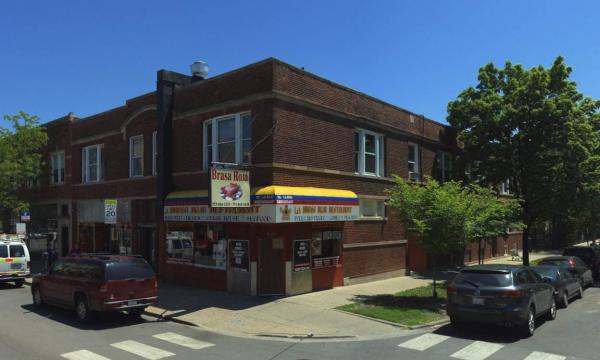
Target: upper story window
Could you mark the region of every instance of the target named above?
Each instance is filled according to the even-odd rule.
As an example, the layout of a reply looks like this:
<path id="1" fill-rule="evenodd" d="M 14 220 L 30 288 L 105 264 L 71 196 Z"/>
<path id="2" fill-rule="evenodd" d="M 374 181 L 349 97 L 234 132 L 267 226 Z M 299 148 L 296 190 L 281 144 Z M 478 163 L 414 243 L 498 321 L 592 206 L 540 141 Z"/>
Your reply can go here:
<path id="1" fill-rule="evenodd" d="M 82 148 L 82 183 L 97 182 L 104 178 L 103 159 L 103 144 L 94 145 Z"/>
<path id="2" fill-rule="evenodd" d="M 438 181 L 442 183 L 452 180 L 451 176 L 452 172 L 452 156 L 450 153 L 442 151 L 438 151 L 436 155 L 436 176 Z"/>
<path id="3" fill-rule="evenodd" d="M 142 177 L 144 174 L 144 165 L 143 167 L 144 159 L 144 146 L 143 135 L 136 136 L 130 137 L 129 146 L 129 151 L 130 177 Z"/>
<path id="4" fill-rule="evenodd" d="M 408 143 L 408 179 L 412 181 L 420 181 L 420 159 L 419 144 Z"/>
<path id="5" fill-rule="evenodd" d="M 355 168 L 357 173 L 365 175 L 380 176 L 380 177 L 384 176 L 384 156 L 384 139 L 383 135 L 374 133 L 363 129 L 357 129 L 355 133 Z"/>
<path id="6" fill-rule="evenodd" d="M 510 182 L 508 178 L 507 180 L 506 180 L 499 185 L 499 193 L 502 195 L 509 195 L 511 194 L 510 187 Z"/>
<path id="7" fill-rule="evenodd" d="M 204 123 L 204 147 L 203 158 L 204 168 L 207 169 L 211 163 L 246 164 L 250 162 L 250 157 L 252 133 L 251 128 L 252 119 L 250 113 L 238 113 L 209 120 Z"/>
<path id="8" fill-rule="evenodd" d="M 63 151 L 58 151 L 60 152 L 55 152 L 50 154 L 51 178 L 51 184 L 63 184 L 65 176 L 65 155 Z"/>
<path id="9" fill-rule="evenodd" d="M 157 175 L 157 161 L 158 157 L 157 138 L 157 131 L 154 131 L 152 135 L 152 175 Z"/>

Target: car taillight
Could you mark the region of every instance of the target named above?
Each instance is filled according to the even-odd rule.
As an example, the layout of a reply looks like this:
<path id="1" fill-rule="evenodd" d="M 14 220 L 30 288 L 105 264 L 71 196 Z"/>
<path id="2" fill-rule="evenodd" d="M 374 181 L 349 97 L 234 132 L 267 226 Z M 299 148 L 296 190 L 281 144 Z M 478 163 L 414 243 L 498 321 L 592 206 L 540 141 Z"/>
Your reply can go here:
<path id="1" fill-rule="evenodd" d="M 507 291 L 499 292 L 498 297 L 505 298 L 517 298 L 524 297 L 526 293 L 525 291 L 521 290 L 509 290 Z"/>
<path id="2" fill-rule="evenodd" d="M 575 267 L 575 263 L 574 263 L 573 259 L 570 259 L 569 262 L 570 268 L 574 268 Z"/>
<path id="3" fill-rule="evenodd" d="M 105 284 L 101 285 L 99 287 L 99 292 L 107 292 L 107 285 Z"/>

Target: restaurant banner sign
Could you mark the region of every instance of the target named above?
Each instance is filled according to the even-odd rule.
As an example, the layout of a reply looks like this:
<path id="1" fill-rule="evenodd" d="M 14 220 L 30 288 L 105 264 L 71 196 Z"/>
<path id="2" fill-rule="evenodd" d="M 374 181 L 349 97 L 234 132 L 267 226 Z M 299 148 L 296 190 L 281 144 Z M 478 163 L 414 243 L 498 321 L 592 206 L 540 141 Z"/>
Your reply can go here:
<path id="1" fill-rule="evenodd" d="M 250 175 L 249 170 L 229 169 L 221 169 L 214 167 L 210 169 L 210 208 L 247 208 L 251 206 Z"/>

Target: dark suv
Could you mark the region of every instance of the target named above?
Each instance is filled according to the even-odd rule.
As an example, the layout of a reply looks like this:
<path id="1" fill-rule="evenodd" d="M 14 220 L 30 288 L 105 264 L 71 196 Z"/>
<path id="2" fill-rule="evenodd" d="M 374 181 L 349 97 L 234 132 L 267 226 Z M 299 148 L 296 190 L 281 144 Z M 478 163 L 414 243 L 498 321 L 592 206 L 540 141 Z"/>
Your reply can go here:
<path id="1" fill-rule="evenodd" d="M 70 308 L 75 308 L 77 316 L 80 321 L 86 321 L 90 319 L 93 312 L 114 311 L 124 311 L 137 316 L 141 315 L 146 307 L 156 302 L 157 298 L 157 282 L 155 274 L 151 267 L 143 258 L 126 256 L 86 254 L 62 258 L 54 261 L 47 272 L 33 277 L 31 289 L 34 305 L 41 306 L 47 303 Z"/>
<path id="2" fill-rule="evenodd" d="M 576 246 L 571 247 L 564 248 L 563 255 L 566 256 L 576 256 L 585 262 L 585 263 L 592 271 L 593 277 L 595 281 L 599 281 L 600 269 L 600 257 L 598 249 L 592 247 Z"/>
<path id="3" fill-rule="evenodd" d="M 447 312 L 453 326 L 459 326 L 465 323 L 484 323 L 508 326 L 517 326 L 525 336 L 532 336 L 535 330 L 535 321 L 537 317 L 544 315 L 551 321 L 556 317 L 556 303 L 553 295 L 554 291 L 552 286 L 544 282 L 541 276 L 529 268 L 507 265 L 481 265 L 463 268 L 447 288 L 448 299 L 447 306 Z"/>

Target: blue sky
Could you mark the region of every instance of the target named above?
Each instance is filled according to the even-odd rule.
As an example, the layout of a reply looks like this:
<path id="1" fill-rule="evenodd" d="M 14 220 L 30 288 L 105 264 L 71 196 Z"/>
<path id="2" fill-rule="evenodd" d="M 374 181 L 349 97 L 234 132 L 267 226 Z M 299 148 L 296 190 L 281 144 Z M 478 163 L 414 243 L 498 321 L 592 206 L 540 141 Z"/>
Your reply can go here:
<path id="1" fill-rule="evenodd" d="M 230 1 L 212 2 L 190 1 L 76 1 L 0 1 L 0 115 L 13 114 L 20 110 L 38 115 L 44 123 L 72 112 L 82 117 L 122 105 L 126 99 L 154 90 L 156 71 L 162 68 L 189 73 L 189 64 L 198 59 L 208 62 L 212 76 L 273 56 L 329 79 L 444 123 L 447 103 L 466 87 L 475 84 L 477 69 L 490 61 L 502 65 L 506 59 L 530 67 L 538 64 L 549 65 L 557 55 L 563 55 L 574 69 L 573 76 L 583 94 L 600 99 L 600 27 L 597 23 L 600 5 L 599 1 L 401 1 L 317 1 Z"/>

